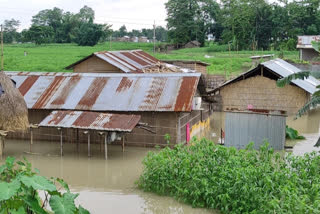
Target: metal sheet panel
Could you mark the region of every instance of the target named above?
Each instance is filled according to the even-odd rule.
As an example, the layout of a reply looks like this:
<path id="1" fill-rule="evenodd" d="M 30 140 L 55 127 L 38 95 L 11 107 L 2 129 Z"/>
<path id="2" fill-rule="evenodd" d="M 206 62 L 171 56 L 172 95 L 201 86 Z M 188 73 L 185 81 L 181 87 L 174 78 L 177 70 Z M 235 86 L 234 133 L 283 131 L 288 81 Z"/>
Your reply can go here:
<path id="1" fill-rule="evenodd" d="M 191 111 L 192 100 L 196 91 L 201 73 L 187 73 L 139 74 L 101 74 L 49 73 L 51 74 L 33 72 L 29 73 L 16 73 L 6 72 L 13 80 L 18 80 L 20 87 L 18 87 L 25 99 L 29 109 L 75 110 L 100 111 L 175 111 L 179 112 L 184 111 Z"/>
<path id="2" fill-rule="evenodd" d="M 286 119 L 285 115 L 277 114 L 263 114 L 244 112 L 226 112 L 225 131 L 225 146 L 231 147 L 235 147 L 239 149 L 244 149 L 250 142 L 254 142 L 255 149 L 259 149 L 261 145 L 263 145 L 265 141 L 268 141 L 270 146 L 276 150 L 284 150 L 285 136 Z"/>
<path id="3" fill-rule="evenodd" d="M 103 113 L 93 112 L 71 111 L 53 111 L 38 125 L 41 127 L 56 127 L 69 128 L 73 128 L 107 131 L 112 131 L 131 132 L 138 123 L 141 117 L 140 115 L 116 114 Z"/>
<path id="4" fill-rule="evenodd" d="M 298 41 L 297 48 L 313 48 L 312 45 L 312 41 L 314 41 L 319 42 L 320 40 L 320 35 L 316 35 L 318 36 L 298 36 Z"/>

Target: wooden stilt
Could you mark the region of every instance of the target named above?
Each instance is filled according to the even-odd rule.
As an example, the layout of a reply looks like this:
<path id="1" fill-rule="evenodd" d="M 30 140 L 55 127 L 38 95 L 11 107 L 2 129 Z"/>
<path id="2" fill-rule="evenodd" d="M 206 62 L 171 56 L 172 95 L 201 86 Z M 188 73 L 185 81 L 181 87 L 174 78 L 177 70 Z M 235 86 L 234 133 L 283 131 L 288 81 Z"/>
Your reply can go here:
<path id="1" fill-rule="evenodd" d="M 107 139 L 108 135 L 107 137 L 108 133 L 105 133 L 104 136 L 104 140 L 105 154 L 105 159 L 107 160 L 108 156 L 107 152 L 108 154 L 107 149 Z"/>
<path id="2" fill-rule="evenodd" d="M 90 132 L 88 132 L 88 157 L 91 157 L 91 153 L 90 142 Z"/>
<path id="3" fill-rule="evenodd" d="M 63 141 L 62 128 L 57 129 L 60 130 L 60 155 L 63 156 Z"/>
<path id="4" fill-rule="evenodd" d="M 31 126 L 30 128 L 30 150 L 29 148 L 30 152 L 31 153 L 32 153 L 32 149 L 33 139 L 33 130 Z"/>
<path id="5" fill-rule="evenodd" d="M 0 137 L 0 158 L 2 158 L 3 152 L 3 138 L 5 137 L 1 136 Z"/>
<path id="6" fill-rule="evenodd" d="M 122 139 L 122 152 L 124 152 L 125 138 L 125 136 L 123 136 Z"/>
<path id="7" fill-rule="evenodd" d="M 80 144 L 79 139 L 79 129 L 76 129 L 76 136 L 77 140 L 76 138 L 77 144 L 77 150 L 79 153 L 79 142 Z"/>

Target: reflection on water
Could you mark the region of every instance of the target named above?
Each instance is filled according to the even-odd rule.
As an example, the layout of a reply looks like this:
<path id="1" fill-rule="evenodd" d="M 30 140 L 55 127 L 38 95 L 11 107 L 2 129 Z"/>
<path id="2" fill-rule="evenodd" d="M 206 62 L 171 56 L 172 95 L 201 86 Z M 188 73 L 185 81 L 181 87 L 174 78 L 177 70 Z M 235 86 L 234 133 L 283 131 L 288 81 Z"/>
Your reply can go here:
<path id="1" fill-rule="evenodd" d="M 38 155 L 31 155 L 23 152 L 29 150 L 29 142 L 23 141 L 19 141 L 7 140 L 4 154 L 7 156 L 14 156 L 18 158 L 27 157 L 34 167 L 39 169 L 42 175 L 50 177 L 60 177 L 66 180 L 70 184 L 72 191 L 81 193 L 76 202 L 80 203 L 94 214 L 117 213 L 129 213 L 138 214 L 143 213 L 147 214 L 170 213 L 187 213 L 213 213 L 213 211 L 204 209 L 193 209 L 191 206 L 180 203 L 172 198 L 159 196 L 151 193 L 146 193 L 139 190 L 135 187 L 135 182 L 139 177 L 142 170 L 142 166 L 141 162 L 143 158 L 151 149 L 132 147 L 126 147 L 123 154 L 120 146 L 108 146 L 108 160 L 104 161 L 104 154 L 100 150 L 99 145 L 92 145 L 92 153 L 93 157 L 87 158 L 87 145 L 84 144 L 80 146 L 80 153 L 76 153 L 76 146 L 73 144 L 64 144 L 64 157 L 59 157 L 60 149 L 58 143 L 43 142 L 34 144 L 32 152 Z"/>

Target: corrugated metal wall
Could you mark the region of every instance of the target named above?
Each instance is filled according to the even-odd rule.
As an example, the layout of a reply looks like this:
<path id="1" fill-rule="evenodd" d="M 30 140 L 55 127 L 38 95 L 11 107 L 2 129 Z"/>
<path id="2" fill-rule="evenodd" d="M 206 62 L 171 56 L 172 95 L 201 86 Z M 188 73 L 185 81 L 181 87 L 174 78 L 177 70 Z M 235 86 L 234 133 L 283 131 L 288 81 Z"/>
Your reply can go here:
<path id="1" fill-rule="evenodd" d="M 245 148 L 250 142 L 255 142 L 255 148 L 258 149 L 262 145 L 263 145 L 265 140 L 269 141 L 270 146 L 276 150 L 280 150 L 284 149 L 285 137 L 285 133 L 286 119 L 285 115 L 271 114 L 252 113 L 246 112 L 226 112 L 225 131 L 225 146 L 231 147 L 232 146 L 241 149 Z"/>

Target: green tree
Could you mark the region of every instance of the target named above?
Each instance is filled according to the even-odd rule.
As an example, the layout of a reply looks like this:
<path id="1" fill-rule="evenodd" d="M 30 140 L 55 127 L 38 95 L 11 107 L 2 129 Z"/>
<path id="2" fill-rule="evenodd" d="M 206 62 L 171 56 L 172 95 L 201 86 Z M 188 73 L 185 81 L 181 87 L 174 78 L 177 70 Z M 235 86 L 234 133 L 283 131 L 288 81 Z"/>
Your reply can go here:
<path id="1" fill-rule="evenodd" d="M 38 45 L 45 43 L 49 43 L 53 41 L 54 32 L 51 26 L 38 26 L 34 25 L 30 27 L 30 29 L 25 33 L 26 39 L 26 40 L 34 42 Z"/>
<path id="2" fill-rule="evenodd" d="M 93 46 L 97 44 L 103 34 L 103 32 L 102 25 L 96 24 L 91 20 L 87 23 L 82 23 L 76 35 L 75 40 L 76 43 L 81 46 Z"/>
<path id="3" fill-rule="evenodd" d="M 85 5 L 85 6 L 81 8 L 78 14 L 76 14 L 78 17 L 81 23 L 82 22 L 89 22 L 90 20 L 94 20 L 95 18 L 95 13 L 93 9 Z"/>
<path id="4" fill-rule="evenodd" d="M 18 34 L 17 30 L 20 25 L 20 21 L 19 20 L 11 19 L 9 20 L 4 20 L 3 29 L 4 33 L 3 34 L 4 43 L 12 43 L 13 41 L 17 41 L 19 38 L 19 32 Z"/>
<path id="5" fill-rule="evenodd" d="M 184 44 L 190 41 L 195 40 L 199 41 L 203 46 L 206 35 L 209 31 L 211 26 L 215 23 L 216 17 L 220 8 L 216 2 L 212 0 L 191 0 L 187 1 L 181 0 L 170 0 L 165 4 L 167 12 L 167 20 L 168 36 L 171 41 L 177 44 Z"/>

